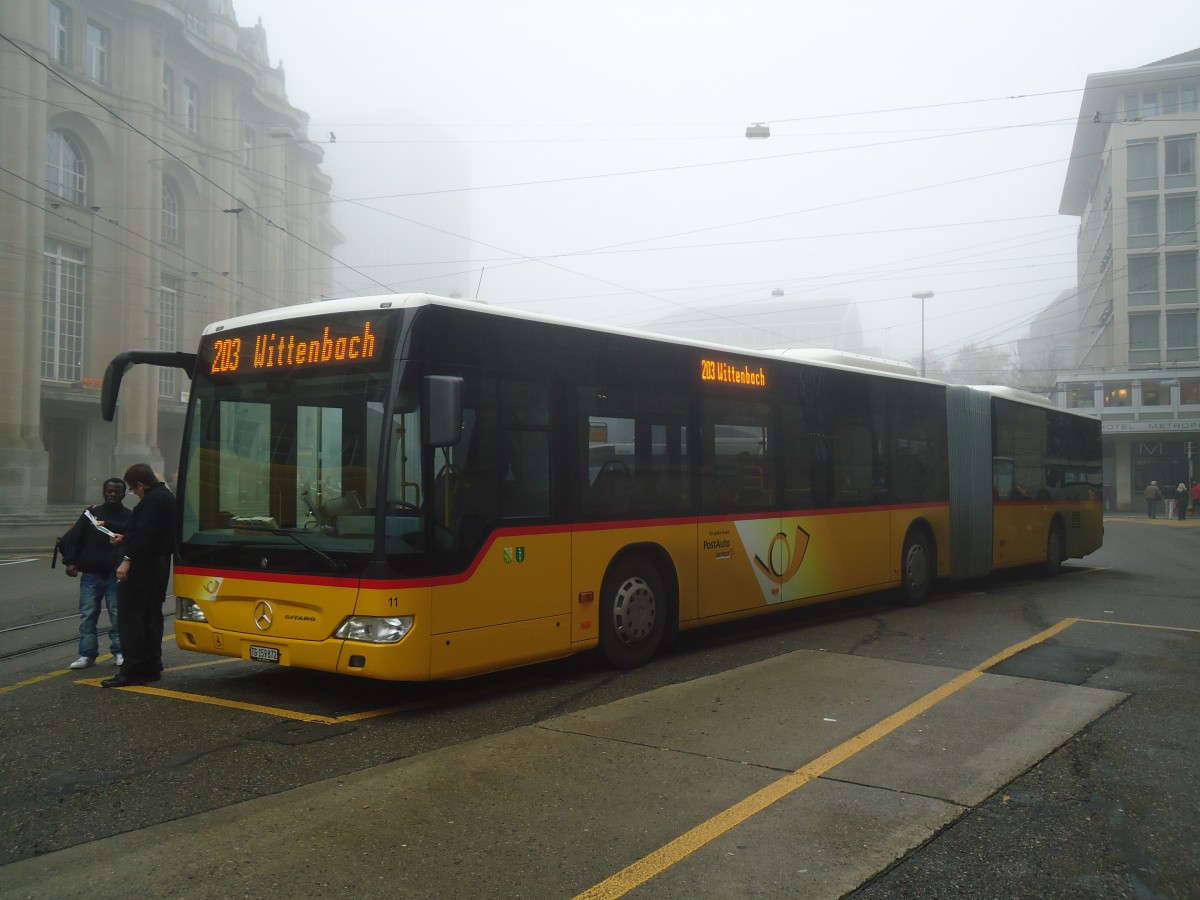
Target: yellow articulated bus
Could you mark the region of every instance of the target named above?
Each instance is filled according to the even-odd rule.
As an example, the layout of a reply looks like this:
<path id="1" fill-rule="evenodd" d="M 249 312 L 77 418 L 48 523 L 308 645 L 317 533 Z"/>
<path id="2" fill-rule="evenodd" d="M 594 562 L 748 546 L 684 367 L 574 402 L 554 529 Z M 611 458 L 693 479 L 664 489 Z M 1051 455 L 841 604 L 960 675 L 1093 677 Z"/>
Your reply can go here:
<path id="1" fill-rule="evenodd" d="M 398 295 L 322 302 L 233 318 L 206 327 L 197 354 L 128 350 L 110 363 L 102 398 L 105 418 L 113 419 L 122 376 L 136 363 L 179 366 L 193 376 L 178 475 L 177 644 L 185 650 L 380 679 L 411 680 L 454 678 L 596 649 L 617 668 L 642 665 L 678 630 L 889 588 L 908 604 L 923 601 L 938 578 L 973 578 L 1004 566 L 1042 564 L 1049 572 L 1102 544 L 1100 423 L 1021 392 L 951 386 L 916 376 L 910 367 L 856 357 L 760 353 L 591 326 L 425 295 Z"/>

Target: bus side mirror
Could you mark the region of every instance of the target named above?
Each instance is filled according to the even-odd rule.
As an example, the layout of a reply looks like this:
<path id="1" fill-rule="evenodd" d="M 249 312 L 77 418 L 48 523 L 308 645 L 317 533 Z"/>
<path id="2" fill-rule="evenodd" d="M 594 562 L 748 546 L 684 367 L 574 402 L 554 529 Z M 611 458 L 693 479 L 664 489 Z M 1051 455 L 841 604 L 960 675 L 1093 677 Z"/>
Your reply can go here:
<path id="1" fill-rule="evenodd" d="M 122 380 L 135 363 L 128 352 L 117 354 L 108 365 L 103 378 L 101 398 L 101 410 L 102 418 L 106 421 L 111 422 L 115 419 L 117 401 Z"/>
<path id="2" fill-rule="evenodd" d="M 463 405 L 463 379 L 459 377 L 434 375 L 425 377 L 425 402 L 428 426 L 426 430 L 424 444 L 433 447 L 448 447 L 457 445 L 462 437 Z"/>

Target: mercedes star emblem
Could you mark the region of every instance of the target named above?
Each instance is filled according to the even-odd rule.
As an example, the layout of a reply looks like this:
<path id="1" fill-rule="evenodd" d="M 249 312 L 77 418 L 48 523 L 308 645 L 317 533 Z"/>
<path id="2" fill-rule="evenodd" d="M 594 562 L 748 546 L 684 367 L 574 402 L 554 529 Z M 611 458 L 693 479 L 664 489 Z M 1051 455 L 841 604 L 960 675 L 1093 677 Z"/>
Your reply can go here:
<path id="1" fill-rule="evenodd" d="M 254 612 L 254 623 L 259 630 L 266 631 L 271 627 L 274 615 L 272 607 L 265 601 L 260 601 L 256 606 Z"/>

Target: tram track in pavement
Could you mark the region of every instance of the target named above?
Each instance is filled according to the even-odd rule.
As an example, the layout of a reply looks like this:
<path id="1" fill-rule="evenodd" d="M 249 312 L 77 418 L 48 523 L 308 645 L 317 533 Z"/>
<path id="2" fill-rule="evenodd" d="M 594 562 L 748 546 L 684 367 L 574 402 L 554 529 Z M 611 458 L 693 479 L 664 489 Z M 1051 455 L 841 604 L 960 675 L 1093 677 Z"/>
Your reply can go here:
<path id="1" fill-rule="evenodd" d="M 40 637 L 41 632 L 32 629 L 47 629 L 65 622 L 78 622 L 78 614 L 74 614 L 2 628 L 0 628 L 0 662 L 39 651 L 72 644 L 78 642 L 78 632 L 63 638 L 49 637 L 50 631 L 45 631 L 46 637 Z M 33 636 L 33 642 L 23 646 L 11 647 L 10 642 L 19 642 L 21 637 Z"/>
<path id="2" fill-rule="evenodd" d="M 64 578 L 61 559 L 54 571 L 49 571 L 52 554 L 39 548 L 44 543 L 53 544 L 52 530 L 57 534 L 61 529 L 57 525 L 40 529 L 46 532 L 45 538 L 36 528 L 33 534 L 23 531 L 18 535 L 8 534 L 0 527 L 0 601 L 5 605 L 0 621 L 0 662 L 24 658 L 40 652 L 59 653 L 69 662 L 77 656 L 74 652 L 79 639 L 78 580 Z M 102 608 L 98 625 L 102 647 L 107 645 L 108 618 Z M 173 597 L 165 608 L 174 610 Z"/>
<path id="3" fill-rule="evenodd" d="M 76 645 L 79 639 L 77 624 L 79 619 L 78 612 L 21 624 L 0 628 L 0 663 L 9 660 L 45 650 Z M 102 641 L 106 630 L 105 624 L 106 614 L 102 612 L 100 630 Z"/>
<path id="4" fill-rule="evenodd" d="M 75 644 L 78 640 L 78 627 L 69 623 L 78 623 L 79 611 L 60 611 L 36 602 L 19 612 L 11 608 L 7 623 L 0 627 L 0 662 L 40 651 Z M 21 567 L 43 562 L 49 559 L 49 554 L 10 549 L 0 557 L 0 583 L 21 584 L 18 571 L 7 567 Z M 73 592 L 78 590 L 73 584 Z"/>

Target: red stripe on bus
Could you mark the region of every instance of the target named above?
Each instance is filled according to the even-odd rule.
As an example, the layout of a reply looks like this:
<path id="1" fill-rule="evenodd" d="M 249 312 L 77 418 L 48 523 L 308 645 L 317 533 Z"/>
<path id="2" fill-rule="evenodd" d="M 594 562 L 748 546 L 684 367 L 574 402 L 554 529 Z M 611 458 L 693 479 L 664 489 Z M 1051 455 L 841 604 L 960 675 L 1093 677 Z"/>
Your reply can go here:
<path id="1" fill-rule="evenodd" d="M 355 587 L 362 583 L 366 585 L 400 585 L 411 588 L 434 587 L 464 582 L 472 577 L 488 553 L 497 543 L 509 538 L 541 535 L 719 523 L 724 522 L 853 514 L 867 512 L 889 512 L 901 510 L 940 509 L 949 506 L 946 501 L 847 508 L 829 508 L 806 510 L 631 520 L 616 522 L 574 523 L 494 530 L 468 568 L 461 572 L 438 576 L 401 577 L 378 580 L 314 575 L 292 575 L 181 565 L 175 567 L 176 573 L 191 576 L 232 578 L 278 584 L 299 584 L 344 587 Z"/>

